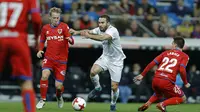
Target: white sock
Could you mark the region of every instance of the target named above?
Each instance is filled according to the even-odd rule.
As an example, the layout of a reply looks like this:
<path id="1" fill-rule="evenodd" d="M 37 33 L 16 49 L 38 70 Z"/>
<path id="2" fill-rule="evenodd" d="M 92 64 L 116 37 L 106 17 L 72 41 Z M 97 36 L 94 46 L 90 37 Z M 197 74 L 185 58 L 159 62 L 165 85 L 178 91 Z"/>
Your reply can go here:
<path id="1" fill-rule="evenodd" d="M 97 73 L 94 77 L 90 77 L 92 82 L 94 85 L 96 89 L 101 87 L 100 84 L 99 79 L 99 75 Z"/>
<path id="2" fill-rule="evenodd" d="M 113 92 L 113 90 L 111 90 L 111 102 L 112 106 L 114 103 L 115 105 L 119 96 L 119 87 L 116 92 Z"/>

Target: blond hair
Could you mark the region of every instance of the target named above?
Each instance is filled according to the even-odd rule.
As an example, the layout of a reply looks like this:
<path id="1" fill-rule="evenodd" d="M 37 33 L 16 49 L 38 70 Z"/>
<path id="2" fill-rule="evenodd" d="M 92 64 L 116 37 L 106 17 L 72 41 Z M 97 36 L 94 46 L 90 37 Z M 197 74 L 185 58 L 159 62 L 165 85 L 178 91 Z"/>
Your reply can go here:
<path id="1" fill-rule="evenodd" d="M 61 9 L 56 7 L 52 7 L 49 11 L 49 14 L 51 17 L 52 13 L 53 12 L 60 13 L 61 15 L 62 11 Z"/>

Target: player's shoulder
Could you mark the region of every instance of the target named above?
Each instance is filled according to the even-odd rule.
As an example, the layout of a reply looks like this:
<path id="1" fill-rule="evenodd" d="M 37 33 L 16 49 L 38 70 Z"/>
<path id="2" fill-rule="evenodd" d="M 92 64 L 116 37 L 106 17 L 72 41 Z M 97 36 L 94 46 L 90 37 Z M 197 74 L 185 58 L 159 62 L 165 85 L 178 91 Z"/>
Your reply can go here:
<path id="1" fill-rule="evenodd" d="M 186 52 L 181 51 L 181 55 L 187 58 L 189 58 L 188 54 L 184 53 Z"/>
<path id="2" fill-rule="evenodd" d="M 68 30 L 69 28 L 68 24 L 64 23 L 65 22 L 60 22 L 60 26 L 65 29 L 67 28 Z"/>
<path id="3" fill-rule="evenodd" d="M 107 31 L 114 32 L 118 32 L 117 28 L 111 25 L 107 28 Z"/>
<path id="4" fill-rule="evenodd" d="M 50 28 L 50 24 L 47 24 L 43 25 L 42 29 L 46 29 Z"/>

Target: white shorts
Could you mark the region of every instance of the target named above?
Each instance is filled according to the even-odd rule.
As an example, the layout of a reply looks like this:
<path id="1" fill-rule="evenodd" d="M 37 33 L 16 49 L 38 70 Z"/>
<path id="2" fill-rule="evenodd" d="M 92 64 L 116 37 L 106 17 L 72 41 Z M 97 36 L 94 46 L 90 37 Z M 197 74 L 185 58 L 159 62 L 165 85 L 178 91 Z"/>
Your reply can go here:
<path id="1" fill-rule="evenodd" d="M 123 60 L 120 61 L 122 62 L 116 62 L 121 64 L 118 65 L 114 64 L 114 62 L 108 60 L 105 56 L 100 56 L 102 57 L 98 58 L 98 60 L 96 60 L 94 64 L 96 64 L 103 68 L 104 71 L 108 70 L 110 74 L 111 80 L 115 82 L 120 82 L 122 73 L 123 65 Z"/>

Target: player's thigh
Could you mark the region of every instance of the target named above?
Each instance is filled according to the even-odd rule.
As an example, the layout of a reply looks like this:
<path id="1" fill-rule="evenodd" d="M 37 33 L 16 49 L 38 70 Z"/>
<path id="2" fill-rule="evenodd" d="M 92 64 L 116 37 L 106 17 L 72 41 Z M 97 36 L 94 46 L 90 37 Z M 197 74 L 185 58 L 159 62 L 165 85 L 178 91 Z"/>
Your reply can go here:
<path id="1" fill-rule="evenodd" d="M 96 60 L 92 67 L 90 72 L 93 74 L 97 74 L 101 72 L 102 71 L 106 71 L 108 68 L 108 60 L 103 56 L 102 56 Z"/>
<path id="2" fill-rule="evenodd" d="M 123 66 L 118 66 L 111 64 L 109 64 L 108 70 L 110 74 L 111 80 L 112 81 L 118 83 L 120 82 L 122 73 Z"/>
<path id="3" fill-rule="evenodd" d="M 51 60 L 47 60 L 49 59 L 44 58 L 42 62 L 42 70 L 46 70 L 47 69 L 51 71 L 53 71 L 54 62 Z"/>
<path id="4" fill-rule="evenodd" d="M 182 89 L 176 85 L 174 84 L 170 84 L 170 86 L 164 88 L 165 90 L 164 91 L 164 95 L 166 98 L 177 97 L 183 97 L 185 95 Z"/>
<path id="5" fill-rule="evenodd" d="M 67 65 L 65 64 L 60 63 L 56 62 L 57 63 L 54 67 L 54 73 L 53 71 L 55 79 L 57 82 L 63 83 L 65 79 Z"/>
<path id="6" fill-rule="evenodd" d="M 13 77 L 19 78 L 25 80 L 27 80 L 32 79 L 31 68 L 31 58 L 29 49 L 28 44 L 23 40 L 18 40 L 20 39 L 16 40 L 15 39 L 15 43 L 10 44 L 11 54 L 10 58 L 10 62 L 12 65 L 12 73 Z"/>

